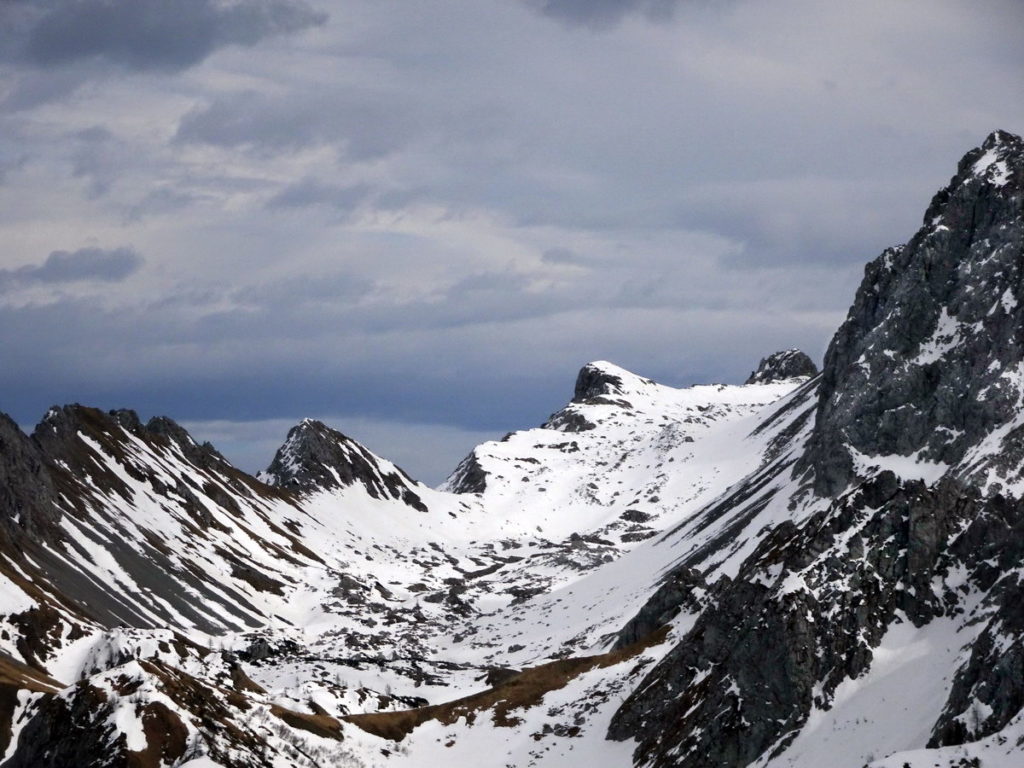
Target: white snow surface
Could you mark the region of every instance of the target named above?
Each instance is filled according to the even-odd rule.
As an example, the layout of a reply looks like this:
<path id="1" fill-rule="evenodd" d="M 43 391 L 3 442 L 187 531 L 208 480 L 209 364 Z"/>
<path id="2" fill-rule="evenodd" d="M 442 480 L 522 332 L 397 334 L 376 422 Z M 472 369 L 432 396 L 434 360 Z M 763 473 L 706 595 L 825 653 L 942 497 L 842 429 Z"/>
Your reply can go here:
<path id="1" fill-rule="evenodd" d="M 867 674 L 839 685 L 828 710 L 814 709 L 796 739 L 778 759 L 756 764 L 773 768 L 859 768 L 881 756 L 927 744 L 932 727 L 942 711 L 961 648 L 967 639 L 954 621 L 939 619 L 918 630 L 906 619 L 890 628 L 879 647 L 874 649 L 874 661 Z"/>
<path id="2" fill-rule="evenodd" d="M 1004 186 L 1009 178 L 1009 170 L 1006 162 L 1002 157 L 1000 151 L 1001 147 L 997 145 L 989 149 L 985 153 L 972 167 L 972 173 L 979 177 L 987 177 L 994 186 Z"/>

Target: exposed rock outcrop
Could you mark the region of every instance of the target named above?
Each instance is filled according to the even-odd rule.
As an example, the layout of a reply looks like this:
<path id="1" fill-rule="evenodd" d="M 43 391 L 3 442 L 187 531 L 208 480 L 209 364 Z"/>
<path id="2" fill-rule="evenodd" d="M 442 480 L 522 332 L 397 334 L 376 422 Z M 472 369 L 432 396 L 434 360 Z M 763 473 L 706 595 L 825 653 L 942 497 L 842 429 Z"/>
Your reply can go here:
<path id="1" fill-rule="evenodd" d="M 763 384 L 801 377 L 811 377 L 817 374 L 818 370 L 813 361 L 804 353 L 796 348 L 777 352 L 761 360 L 756 370 L 751 373 L 744 384 Z"/>
<path id="2" fill-rule="evenodd" d="M 316 420 L 306 419 L 290 430 L 286 440 L 261 478 L 270 485 L 302 492 L 308 492 L 344 488 L 360 482 L 372 497 L 380 499 L 397 499 L 420 511 L 427 510 L 415 489 L 416 483 L 401 469 L 376 456 L 356 441 Z"/>
<path id="3" fill-rule="evenodd" d="M 813 470 L 815 490 L 824 496 L 840 492 L 855 477 L 855 454 L 915 456 L 920 461 L 941 463 L 978 477 L 991 470 L 1018 478 L 1024 454 L 1024 430 L 1019 423 L 1022 391 L 1018 368 L 1024 363 L 1024 140 L 997 130 L 978 148 L 965 155 L 948 186 L 936 194 L 925 215 L 924 225 L 905 246 L 890 248 L 868 265 L 849 314 L 829 345 L 823 368 L 813 440 L 801 466 Z M 985 437 L 1000 429 L 1001 455 L 990 454 L 982 464 L 971 463 L 969 453 Z"/>
<path id="4" fill-rule="evenodd" d="M 8 535 L 13 534 L 13 528 L 21 528 L 31 536 L 46 539 L 52 538 L 52 525 L 60 515 L 54 503 L 54 481 L 44 455 L 36 443 L 23 433 L 19 426 L 5 414 L 0 414 L 0 524 L 8 530 Z"/>
<path id="5" fill-rule="evenodd" d="M 619 398 L 654 384 L 650 379 L 646 379 L 605 361 L 596 361 L 584 365 L 577 375 L 572 402 L 581 403 L 604 397 Z"/>

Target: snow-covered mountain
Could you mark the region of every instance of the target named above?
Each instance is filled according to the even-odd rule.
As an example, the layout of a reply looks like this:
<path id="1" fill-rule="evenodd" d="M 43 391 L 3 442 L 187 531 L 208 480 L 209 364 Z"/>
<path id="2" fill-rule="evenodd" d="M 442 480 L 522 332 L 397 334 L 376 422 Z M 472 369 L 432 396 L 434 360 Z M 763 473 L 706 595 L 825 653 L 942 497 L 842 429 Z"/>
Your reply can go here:
<path id="1" fill-rule="evenodd" d="M 830 344 L 821 373 L 796 349 L 766 357 L 743 386 L 666 387 L 602 361 L 582 367 L 570 402 L 541 425 L 477 447 L 435 491 L 323 423 L 307 420 L 295 426 L 265 472 L 251 478 L 165 417 L 142 423 L 132 411 L 103 412 L 77 405 L 51 409 L 30 436 L 0 416 L 0 765 L 7 766 L 712 766 L 876 768 L 1024 765 L 1024 479 L 1024 141 L 999 131 L 963 158 L 951 183 L 933 199 L 920 232 L 868 265 L 848 317 Z"/>

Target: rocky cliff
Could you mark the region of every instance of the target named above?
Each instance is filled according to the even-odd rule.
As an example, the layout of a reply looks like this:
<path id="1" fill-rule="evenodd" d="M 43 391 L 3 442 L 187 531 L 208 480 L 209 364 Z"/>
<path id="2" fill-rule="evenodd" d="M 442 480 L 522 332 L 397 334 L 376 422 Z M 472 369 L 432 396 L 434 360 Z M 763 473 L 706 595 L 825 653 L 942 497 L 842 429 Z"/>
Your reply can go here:
<path id="1" fill-rule="evenodd" d="M 821 737 L 822 721 L 838 729 L 845 711 L 857 709 L 855 693 L 915 642 L 946 646 L 934 651 L 930 682 L 921 671 L 900 670 L 904 690 L 933 691 L 930 699 L 917 698 L 914 718 L 904 719 L 898 691 L 873 702 L 895 725 L 864 727 L 853 737 L 876 742 L 862 752 L 865 764 L 900 740 L 898 730 L 927 732 L 926 749 L 905 753 L 907 765 L 983 765 L 981 753 L 998 760 L 1017 749 L 969 745 L 1001 732 L 1004 745 L 1015 741 L 1024 695 L 1017 650 L 1024 642 L 1018 615 L 1021 564 L 1022 454 L 1022 273 L 1024 258 L 1024 142 L 999 130 L 960 161 L 956 174 L 929 206 L 923 226 L 906 245 L 889 249 L 868 265 L 847 318 L 830 343 L 814 401 L 813 420 L 787 469 L 793 479 L 762 498 L 762 510 L 732 534 L 755 543 L 708 587 L 710 596 L 690 628 L 616 713 L 609 732 L 611 739 L 637 739 L 636 763 L 659 766 L 816 765 L 829 753 L 815 739 L 843 743 L 842 736 Z M 748 502 L 742 495 L 715 515 L 732 514 Z"/>

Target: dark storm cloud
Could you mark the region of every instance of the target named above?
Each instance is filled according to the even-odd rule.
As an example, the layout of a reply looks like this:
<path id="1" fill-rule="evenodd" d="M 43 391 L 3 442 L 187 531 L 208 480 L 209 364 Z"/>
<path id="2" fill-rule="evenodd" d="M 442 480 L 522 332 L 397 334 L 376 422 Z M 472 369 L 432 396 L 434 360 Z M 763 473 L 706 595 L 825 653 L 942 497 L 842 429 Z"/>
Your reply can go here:
<path id="1" fill-rule="evenodd" d="M 456 381 L 445 361 L 452 361 L 451 350 L 430 344 L 434 365 L 409 352 L 409 340 L 392 335 L 354 337 L 337 345 L 325 343 L 324 335 L 335 316 L 304 319 L 301 328 L 287 318 L 260 315 L 258 324 L 226 326 L 215 318 L 196 322 L 184 313 L 155 312 L 152 306 L 130 311 L 111 311 L 88 299 L 71 299 L 47 306 L 0 307 L 0 327 L 13 331 L 0 336 L 0 392 L 5 393 L 0 408 L 23 423 L 32 423 L 50 404 L 79 401 L 107 408 L 130 404 L 140 410 L 186 418 L 254 419 L 292 413 L 298 416 L 330 412 L 486 428 L 511 428 L 519 418 L 532 421 L 546 414 L 543 387 L 523 387 L 527 373 L 511 379 L 489 366 L 466 366 Z M 349 347 L 374 360 L 371 365 L 353 365 L 344 352 Z M 115 383 L 110 378 L 111 369 L 126 373 Z M 493 412 L 493 402 L 502 402 L 502 415 Z M 253 345 L 253 330 L 257 330 L 260 343 Z M 454 338 L 444 346 L 459 344 Z"/>
<path id="2" fill-rule="evenodd" d="M 201 296 L 190 307 L 149 304 L 111 310 L 90 299 L 70 299 L 46 306 L 0 307 L 0 326 L 10 331 L 0 336 L 0 391 L 5 393 L 1 408 L 28 424 L 53 403 L 80 401 L 107 408 L 130 405 L 142 411 L 195 419 L 251 419 L 331 413 L 502 431 L 536 424 L 568 399 L 577 367 L 591 359 L 609 358 L 667 383 L 724 380 L 747 372 L 764 350 L 765 339 L 804 346 L 822 335 L 820 326 L 797 327 L 791 318 L 753 317 L 746 309 L 709 316 L 704 312 L 665 313 L 649 306 L 615 313 L 582 307 L 561 314 L 557 325 L 537 318 L 512 318 L 498 326 L 502 312 L 483 313 L 480 303 L 467 314 L 466 322 L 436 334 L 416 325 L 431 321 L 425 308 L 410 308 L 413 317 L 398 327 L 363 330 L 348 323 L 359 317 L 342 301 L 297 309 L 284 291 L 263 312 L 240 311 L 210 315 Z M 699 336 L 700 344 L 681 350 L 664 343 L 667 328 Z M 719 353 L 725 344 L 740 360 L 736 367 Z M 499 281 L 484 277 L 475 282 L 481 286 Z M 494 343 L 499 326 L 501 343 Z"/>
<path id="3" fill-rule="evenodd" d="M 60 250 L 51 252 L 41 265 L 0 270 L 0 288 L 11 285 L 36 283 L 57 284 L 85 281 L 118 282 L 124 280 L 139 269 L 144 261 L 135 250 L 129 247 L 106 249 L 92 247 L 82 248 L 72 252 Z"/>
<path id="4" fill-rule="evenodd" d="M 132 0 L 128 2 L 113 0 L 64 0 L 49 4 L 28 31 L 23 53 L 26 60 L 39 67 L 54 67 L 90 60 L 101 60 L 136 70 L 179 71 L 199 63 L 220 47 L 232 44 L 250 46 L 269 36 L 292 32 L 324 23 L 326 16 L 301 0 L 248 0 L 228 4 L 215 0 Z"/>

